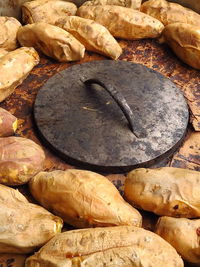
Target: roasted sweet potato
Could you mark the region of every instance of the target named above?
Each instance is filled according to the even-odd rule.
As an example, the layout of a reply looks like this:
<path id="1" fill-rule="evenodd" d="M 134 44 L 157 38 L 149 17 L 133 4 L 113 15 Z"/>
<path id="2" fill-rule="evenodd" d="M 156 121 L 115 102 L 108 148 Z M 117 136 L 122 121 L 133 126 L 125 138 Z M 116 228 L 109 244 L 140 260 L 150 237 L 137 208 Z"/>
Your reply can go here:
<path id="1" fill-rule="evenodd" d="M 0 16 L 0 48 L 4 48 L 6 50 L 10 51 L 14 50 L 18 47 L 17 38 L 17 32 L 21 25 L 20 22 L 16 19 L 12 17 L 4 17 Z"/>
<path id="2" fill-rule="evenodd" d="M 164 26 L 161 22 L 156 19 L 137 10 L 129 8 L 118 6 L 111 6 L 107 5 L 105 6 L 82 6 L 78 9 L 77 14 L 78 16 L 96 21 L 106 27 L 114 37 L 122 38 L 132 40 L 146 38 L 155 38 L 159 36 L 164 28 Z"/>
<path id="3" fill-rule="evenodd" d="M 121 47 L 120 46 L 114 38 L 106 28 L 98 23 L 97 23 L 92 20 L 83 18 L 76 16 L 69 16 L 64 19 L 58 20 L 56 24 L 57 25 L 65 30 L 70 33 L 85 46 L 86 50 L 88 50 L 96 52 L 105 55 L 114 59 L 116 59 L 121 55 L 122 51 Z"/>
<path id="4" fill-rule="evenodd" d="M 56 267 L 71 266 L 83 266 L 92 267 L 96 266 L 115 267 L 148 267 L 152 266 L 167 267 L 183 267 L 184 265 L 182 260 L 173 247 L 157 235 L 149 231 L 132 226 L 118 226 L 112 227 L 76 230 L 66 232 L 59 234 L 51 240 L 34 255 L 26 260 L 26 267 L 48 267 L 52 266 Z"/>
<path id="5" fill-rule="evenodd" d="M 21 254 L 30 253 L 34 251 L 49 241 L 54 236 L 61 231 L 62 225 L 62 220 L 58 217 L 55 216 L 43 208 L 37 205 L 28 202 L 28 200 L 17 190 L 10 188 L 6 186 L 0 185 L 0 218 L 1 216 L 0 225 L 0 253 L 16 253 Z"/>
<path id="6" fill-rule="evenodd" d="M 129 173 L 127 178 L 125 182 L 125 199 L 131 204 L 145 210 L 154 212 L 159 215 L 164 215 L 168 216 L 177 217 L 193 218 L 200 217 L 200 172 L 195 171 L 187 169 L 183 169 L 170 167 L 162 167 L 164 168 L 152 169 L 147 169 L 143 168 L 134 170 Z"/>
<path id="7" fill-rule="evenodd" d="M 31 48 L 23 47 L 12 51 L 5 55 L 0 59 L 0 102 L 2 101 L 14 92 L 15 88 L 23 82 L 33 68 L 33 67 L 39 63 L 39 57 L 37 53 L 34 48 Z"/>
<path id="8" fill-rule="evenodd" d="M 20 28 L 18 32 L 18 40 L 22 46 L 33 47 L 37 50 L 42 52 L 46 55 L 55 59 L 61 62 L 70 61 L 74 61 L 82 59 L 84 57 L 85 47 L 76 39 L 71 34 L 60 28 L 56 26 L 45 23 L 33 23 L 35 24 L 30 24 Z"/>
<path id="9" fill-rule="evenodd" d="M 142 0 L 122 0 L 124 1 L 118 0 L 90 0 L 92 1 L 87 1 L 83 3 L 83 6 L 93 6 L 110 5 L 123 6 L 128 8 L 139 9 L 140 9 L 141 4 Z"/>
<path id="10" fill-rule="evenodd" d="M 0 48 L 0 58 L 7 54 L 8 52 L 8 51 L 2 48 Z"/>
<path id="11" fill-rule="evenodd" d="M 45 159 L 45 155 L 41 147 L 31 140 L 25 138 L 19 137 L 2 137 L 0 140 L 0 183 L 7 185 L 17 185 L 26 183 L 30 178 L 43 169 L 43 164 Z"/>
<path id="12" fill-rule="evenodd" d="M 17 128 L 17 124 L 18 122 L 16 117 L 11 114 L 11 113 L 6 110 L 2 108 L 0 108 L 0 137 L 5 137 L 10 136 L 14 134 Z"/>
<path id="13" fill-rule="evenodd" d="M 39 201 L 40 204 L 62 218 L 67 223 L 79 228 L 98 226 L 132 225 L 137 226 L 141 226 L 141 216 L 138 211 L 125 202 L 114 185 L 109 180 L 103 176 L 93 172 L 80 170 L 70 169 L 71 170 L 63 171 L 58 170 L 51 172 L 41 172 L 32 178 L 29 184 L 30 190 L 35 199 Z"/>
<path id="14" fill-rule="evenodd" d="M 165 25 L 166 25 L 179 22 L 182 23 L 186 23 L 191 24 L 196 26 L 200 26 L 200 15 L 192 10 L 184 7 L 176 3 L 171 3 L 165 0 L 150 0 L 144 3 L 143 3 L 140 10 L 145 13 L 157 19 L 163 23 Z"/>
<path id="15" fill-rule="evenodd" d="M 173 24 L 167 25 L 164 30 L 161 39 L 162 42 L 166 42 L 171 48 L 176 55 L 184 62 L 194 68 L 199 69 L 200 69 L 200 27 L 195 26 L 184 23 L 175 23 Z"/>
<path id="16" fill-rule="evenodd" d="M 39 22 L 43 22 L 47 23 L 52 24 L 54 25 L 55 21 L 56 21 L 61 17 L 65 17 L 69 15 L 75 15 L 77 10 L 77 8 L 75 4 L 71 2 L 64 1 L 58 0 L 34 0 L 36 1 L 25 2 L 22 6 L 22 19 L 25 24 L 29 24 Z"/>
<path id="17" fill-rule="evenodd" d="M 161 217 L 158 222 L 156 226 L 156 233 L 159 235 L 174 247 L 181 256 L 186 260 L 193 263 L 200 264 L 200 219 L 192 220 L 184 218 Z"/>

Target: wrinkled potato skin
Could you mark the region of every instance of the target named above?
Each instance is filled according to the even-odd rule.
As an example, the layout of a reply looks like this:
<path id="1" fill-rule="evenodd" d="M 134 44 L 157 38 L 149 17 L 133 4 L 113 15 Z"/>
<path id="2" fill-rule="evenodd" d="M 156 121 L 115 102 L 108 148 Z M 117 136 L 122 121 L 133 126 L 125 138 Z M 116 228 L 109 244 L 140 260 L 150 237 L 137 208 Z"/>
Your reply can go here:
<path id="1" fill-rule="evenodd" d="M 7 53 L 8 55 L 8 51 L 2 48 L 0 48 L 0 58 L 6 55 Z"/>
<path id="2" fill-rule="evenodd" d="M 162 37 L 162 41 L 166 42 L 171 48 L 176 55 L 185 63 L 196 69 L 200 69 L 200 27 L 195 26 L 184 23 L 175 23 L 169 25 L 165 27 Z"/>
<path id="3" fill-rule="evenodd" d="M 67 17 L 63 20 L 58 21 L 57 25 L 65 30 L 70 33 L 85 46 L 86 50 L 87 50 L 99 53 L 112 58 L 112 59 L 116 59 L 121 55 L 122 51 L 121 47 L 107 29 L 103 26 L 97 23 L 92 20 L 86 19 L 76 16 L 70 16 L 68 17 Z"/>
<path id="4" fill-rule="evenodd" d="M 15 88 L 23 82 L 34 67 L 35 66 L 39 63 L 39 56 L 35 50 L 36 49 L 32 48 L 31 48 L 24 47 L 20 48 L 10 52 L 2 57 L 0 61 L 0 102 L 7 98 L 10 95 L 14 92 Z"/>
<path id="5" fill-rule="evenodd" d="M 10 136 L 14 134 L 17 128 L 17 118 L 11 114 L 11 113 L 6 110 L 2 108 L 0 108 L 0 137 L 5 137 Z"/>
<path id="6" fill-rule="evenodd" d="M 134 170 L 129 173 L 125 182 L 125 187 L 124 191 L 125 195 L 125 199 L 131 204 L 145 210 L 153 212 L 159 215 L 178 217 L 193 218 L 200 217 L 200 172 L 195 171 L 187 169 L 182 169 L 170 167 L 162 167 L 164 168 L 152 169 L 147 169 L 143 168 Z"/>
<path id="7" fill-rule="evenodd" d="M 79 228 L 83 228 L 97 226 L 104 226 L 127 225 L 141 226 L 141 222 L 142 218 L 138 211 L 125 202 L 114 185 L 109 180 L 103 176 L 93 172 L 80 170 L 71 170 L 63 171 L 58 170 L 51 172 L 41 172 L 32 178 L 29 184 L 30 191 L 36 200 L 43 206 L 62 218 L 67 223 Z"/>
<path id="8" fill-rule="evenodd" d="M 2 48 L 8 51 L 10 51 L 14 50 L 18 47 L 17 38 L 17 32 L 21 25 L 21 23 L 16 19 L 12 17 L 4 17 L 0 16 L 0 48 Z"/>
<path id="9" fill-rule="evenodd" d="M 155 38 L 159 36 L 164 28 L 163 24 L 159 21 L 137 10 L 129 8 L 117 6 L 111 6 L 105 5 L 107 6 L 83 6 L 78 9 L 77 15 L 84 18 L 91 19 L 101 24 L 107 28 L 114 37 L 132 40 L 147 38 Z"/>
<path id="10" fill-rule="evenodd" d="M 150 0 L 142 4 L 140 11 L 141 11 L 157 19 L 162 22 L 165 26 L 169 24 L 180 22 L 181 23 L 186 23 L 198 26 L 200 26 L 200 15 L 192 10 L 175 3 L 171 3 L 167 1 L 163 0 Z"/>
<path id="11" fill-rule="evenodd" d="M 140 9 L 141 4 L 142 0 L 91 0 L 93 1 L 88 1 L 84 2 L 82 6 L 91 6 L 108 5 L 113 5 L 127 7 L 127 8 Z"/>
<path id="12" fill-rule="evenodd" d="M 75 15 L 77 10 L 76 4 L 69 2 L 57 0 L 36 0 L 34 1 L 27 2 L 22 5 L 22 19 L 25 24 L 30 24 L 38 22 L 43 22 L 47 23 L 52 24 L 54 25 L 57 20 L 61 17 L 64 17 L 70 15 Z"/>
<path id="13" fill-rule="evenodd" d="M 35 24 L 30 24 L 20 28 L 18 32 L 18 39 L 21 45 L 24 46 L 33 47 L 37 50 L 42 52 L 46 55 L 55 59 L 61 62 L 72 61 L 76 61 L 82 59 L 84 56 L 85 50 L 84 46 L 69 33 L 62 29 L 56 26 L 45 23 L 33 23 Z"/>
<path id="14" fill-rule="evenodd" d="M 173 246 L 182 257 L 189 262 L 200 264 L 200 219 L 192 220 L 184 218 L 161 217 L 158 222 L 156 226 L 156 234 L 160 235 L 160 236 Z"/>
<path id="15" fill-rule="evenodd" d="M 7 185 L 18 185 L 23 184 L 28 182 L 30 178 L 43 169 L 43 164 L 45 159 L 45 155 L 41 147 L 31 140 L 25 138 L 19 137 L 2 137 L 0 140 L 0 183 Z"/>
<path id="16" fill-rule="evenodd" d="M 96 266 L 131 267 L 151 266 L 174 267 L 183 267 L 183 262 L 173 247 L 157 235 L 149 231 L 135 227 L 118 226 L 112 227 L 76 230 L 66 232 L 59 234 L 50 241 L 34 255 L 27 259 L 26 263 L 26 267 L 48 267 L 52 266 L 56 267 L 71 266 L 92 267 Z"/>
<path id="17" fill-rule="evenodd" d="M 0 219 L 0 253 L 15 253 L 22 254 L 29 253 L 33 252 L 49 241 L 54 236 L 61 231 L 62 225 L 62 220 L 39 206 L 28 202 L 27 200 L 19 191 L 3 185 L 0 185 Z"/>

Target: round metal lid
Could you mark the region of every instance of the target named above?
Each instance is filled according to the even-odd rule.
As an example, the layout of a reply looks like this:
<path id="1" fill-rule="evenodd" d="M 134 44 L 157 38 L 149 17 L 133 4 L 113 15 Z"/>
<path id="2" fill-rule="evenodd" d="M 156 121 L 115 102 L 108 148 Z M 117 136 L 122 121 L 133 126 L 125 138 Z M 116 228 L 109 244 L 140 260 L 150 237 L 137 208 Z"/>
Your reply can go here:
<path id="1" fill-rule="evenodd" d="M 41 138 L 58 155 L 69 163 L 80 167 L 103 172 L 125 172 L 140 166 L 148 166 L 163 158 L 176 150 L 184 136 L 187 128 L 189 114 L 186 102 L 180 90 L 168 79 L 157 72 L 142 65 L 123 61 L 101 60 L 72 66 L 50 78 L 37 95 L 34 107 L 34 116 Z"/>

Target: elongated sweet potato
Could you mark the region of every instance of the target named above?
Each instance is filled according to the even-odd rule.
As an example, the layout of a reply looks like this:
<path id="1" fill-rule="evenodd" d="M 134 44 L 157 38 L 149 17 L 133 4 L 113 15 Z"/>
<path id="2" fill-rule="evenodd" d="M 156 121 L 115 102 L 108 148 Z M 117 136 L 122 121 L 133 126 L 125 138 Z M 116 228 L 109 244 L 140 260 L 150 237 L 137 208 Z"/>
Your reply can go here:
<path id="1" fill-rule="evenodd" d="M 26 260 L 26 267 L 48 267 L 52 266 L 56 267 L 73 266 L 83 266 L 92 267 L 96 266 L 113 267 L 147 267 L 151 266 L 168 267 L 184 267 L 182 260 L 173 247 L 157 235 L 149 231 L 135 227 L 117 226 L 115 227 L 111 227 L 90 229 L 86 229 L 70 231 L 59 234 L 51 240 L 34 255 Z"/>
<path id="2" fill-rule="evenodd" d="M 33 67 L 39 63 L 39 56 L 35 50 L 36 49 L 32 48 L 23 47 L 12 51 L 5 55 L 0 59 L 0 102 L 2 101 L 13 93 L 16 87 L 22 83 L 28 75 L 33 68 Z"/>
<path id="3" fill-rule="evenodd" d="M 30 24 L 20 28 L 18 32 L 18 39 L 21 45 L 24 46 L 33 47 L 37 50 L 42 52 L 46 55 L 55 59 L 61 62 L 70 61 L 74 61 L 82 59 L 84 56 L 85 49 L 83 45 L 69 33 L 62 29 L 56 26 L 45 23 L 33 23 L 35 24 Z"/>
<path id="4" fill-rule="evenodd" d="M 26 183 L 30 178 L 43 169 L 43 164 L 45 159 L 45 155 L 41 147 L 31 140 L 25 138 L 19 137 L 2 137 L 0 140 L 0 183 L 7 185 L 17 185 Z"/>
<path id="5" fill-rule="evenodd" d="M 114 59 L 116 59 L 121 55 L 122 51 L 121 47 L 118 43 L 106 28 L 98 23 L 97 23 L 92 20 L 83 18 L 76 16 L 70 16 L 63 19 L 57 21 L 56 25 L 62 28 L 71 34 L 85 46 L 86 50 L 88 50 L 96 52 L 105 55 Z"/>
<path id="6" fill-rule="evenodd" d="M 174 247 L 181 256 L 186 260 L 190 262 L 200 264 L 200 219 L 194 220 L 183 218 L 161 217 L 158 222 L 156 226 L 156 233 L 159 235 Z"/>
<path id="7" fill-rule="evenodd" d="M 182 23 L 186 23 L 191 24 L 196 26 L 200 26 L 200 15 L 192 10 L 184 7 L 176 3 L 171 3 L 165 0 L 150 0 L 142 4 L 140 11 L 141 11 L 157 19 L 163 23 L 165 25 L 166 25 L 179 22 Z"/>
<path id="8" fill-rule="evenodd" d="M 162 215 L 176 217 L 182 217 L 191 218 L 200 217 L 200 172 L 190 170 L 186 169 L 182 169 L 170 167 L 162 167 L 164 168 L 152 169 L 147 169 L 143 168 L 134 170 L 128 174 L 128 176 L 125 182 L 125 187 L 124 191 L 126 200 L 133 205 L 145 210 L 154 212 L 159 215 Z"/>
<path id="9" fill-rule="evenodd" d="M 137 10 L 129 8 L 118 6 L 111 6 L 108 5 L 104 6 L 82 6 L 78 9 L 77 14 L 78 16 L 96 21 L 106 27 L 114 37 L 128 39 L 132 40 L 146 38 L 155 38 L 159 36 L 164 28 L 164 25 L 158 20 Z"/>
<path id="10" fill-rule="evenodd" d="M 88 1 L 84 2 L 82 6 L 93 6 L 106 5 L 110 5 L 123 6 L 128 8 L 139 9 L 140 9 L 141 4 L 142 0 L 123 0 L 125 1 L 117 0 L 90 0 L 92 1 Z"/>
<path id="11" fill-rule="evenodd" d="M 64 1 L 58 0 L 34 0 L 36 1 L 25 2 L 22 6 L 22 19 L 25 24 L 29 24 L 39 22 L 43 22 L 47 23 L 52 24 L 54 25 L 55 21 L 56 21 L 61 17 L 65 17 L 69 15 L 75 15 L 77 8 L 75 4 L 71 2 Z"/>
<path id="12" fill-rule="evenodd" d="M 54 236 L 61 231 L 62 225 L 62 220 L 58 217 L 55 216 L 43 208 L 37 205 L 29 203 L 25 197 L 17 190 L 10 188 L 6 186 L 0 185 L 0 218 L 1 216 L 0 225 L 0 253 L 17 253 L 21 254 L 30 253 L 34 251 L 49 241 Z"/>
<path id="13" fill-rule="evenodd" d="M 176 55 L 184 62 L 194 68 L 199 69 L 200 69 L 200 27 L 184 23 L 176 23 L 168 25 L 167 25 L 164 30 L 161 39 L 162 42 L 166 42 L 171 48 Z"/>
<path id="14" fill-rule="evenodd" d="M 11 113 L 2 108 L 0 108 L 0 137 L 5 137 L 10 136 L 14 134 L 17 128 L 17 118 L 11 114 Z"/>
<path id="15" fill-rule="evenodd" d="M 17 38 L 17 32 L 21 25 L 21 23 L 16 19 L 12 17 L 4 17 L 0 16 L 0 48 L 4 48 L 6 50 L 10 51 L 14 50 L 18 47 Z"/>
<path id="16" fill-rule="evenodd" d="M 62 218 L 66 222 L 76 227 L 83 228 L 87 227 L 100 226 L 130 225 L 141 226 L 141 216 L 138 211 L 125 202 L 114 185 L 109 180 L 103 176 L 93 172 L 73 169 L 73 170 L 62 171 L 58 170 L 51 172 L 41 172 L 32 178 L 29 184 L 29 187 L 32 194 L 39 203 L 46 208 Z"/>

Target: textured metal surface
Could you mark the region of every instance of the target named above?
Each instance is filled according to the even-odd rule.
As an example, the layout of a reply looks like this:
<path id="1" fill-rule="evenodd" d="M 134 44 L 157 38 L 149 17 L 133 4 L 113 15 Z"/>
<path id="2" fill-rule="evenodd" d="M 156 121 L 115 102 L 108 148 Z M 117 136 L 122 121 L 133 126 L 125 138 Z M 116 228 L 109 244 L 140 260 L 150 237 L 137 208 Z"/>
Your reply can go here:
<path id="1" fill-rule="evenodd" d="M 39 92 L 36 99 L 34 109 L 35 119 L 40 133 L 45 141 L 49 145 L 64 159 L 81 167 L 109 172 L 124 172 L 140 166 L 148 166 L 153 163 L 176 146 L 184 136 L 187 127 L 188 119 L 188 110 L 186 102 L 181 92 L 171 81 L 160 74 L 140 64 L 135 64 L 130 62 L 118 61 L 104 60 L 102 61 L 94 61 L 87 63 L 74 66 L 57 74 L 48 81 Z M 97 79 L 106 85 L 112 91 L 117 91 L 125 98 L 133 113 L 134 134 L 129 128 L 127 120 L 118 105 L 103 87 L 94 84 L 91 88 L 87 87 L 83 83 L 89 79 Z"/>

